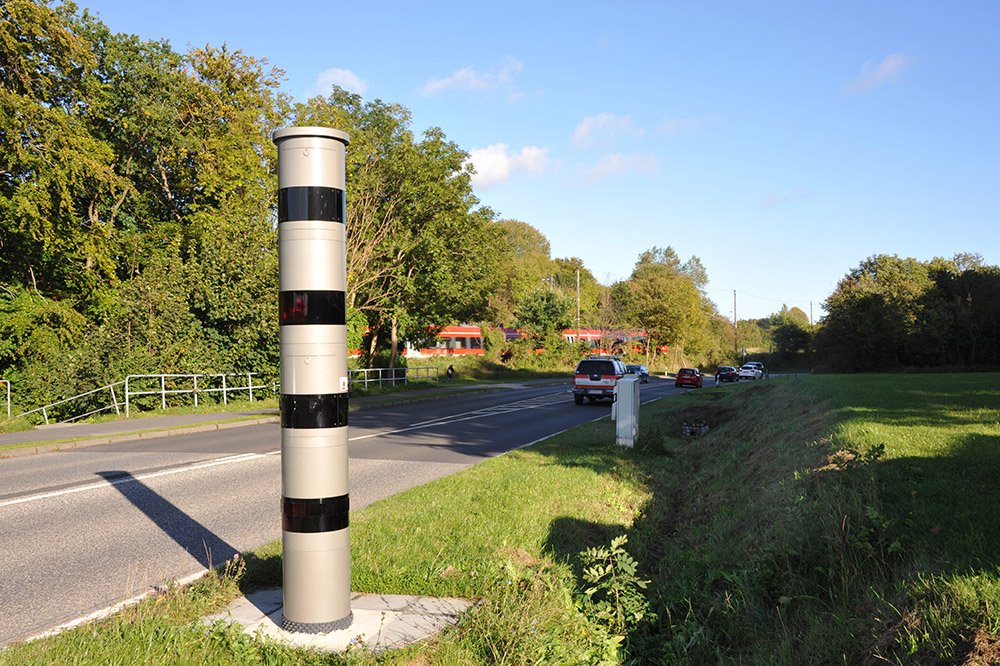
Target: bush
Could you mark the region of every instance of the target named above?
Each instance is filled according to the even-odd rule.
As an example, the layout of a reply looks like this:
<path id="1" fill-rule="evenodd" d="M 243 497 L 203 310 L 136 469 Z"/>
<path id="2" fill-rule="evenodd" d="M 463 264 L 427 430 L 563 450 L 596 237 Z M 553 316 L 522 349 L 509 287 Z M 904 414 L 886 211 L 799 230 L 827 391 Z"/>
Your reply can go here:
<path id="1" fill-rule="evenodd" d="M 504 352 L 507 348 L 507 344 L 506 335 L 502 328 L 498 327 L 491 328 L 485 324 L 481 324 L 480 329 L 483 345 L 484 357 L 489 361 L 496 362 L 500 362 Z"/>

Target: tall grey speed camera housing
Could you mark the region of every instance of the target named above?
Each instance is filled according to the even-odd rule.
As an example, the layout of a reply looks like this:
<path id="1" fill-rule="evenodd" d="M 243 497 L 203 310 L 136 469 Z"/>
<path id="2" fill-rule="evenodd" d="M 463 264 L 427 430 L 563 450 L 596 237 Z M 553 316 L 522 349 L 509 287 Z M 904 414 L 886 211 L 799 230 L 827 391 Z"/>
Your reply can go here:
<path id="1" fill-rule="evenodd" d="M 282 452 L 283 630 L 306 633 L 326 633 L 351 626 L 350 596 L 348 436 L 348 390 L 346 312 L 345 150 L 350 138 L 342 131 L 319 127 L 293 127 L 274 131 L 272 138 L 278 149 L 278 201 L 281 448 Z"/>

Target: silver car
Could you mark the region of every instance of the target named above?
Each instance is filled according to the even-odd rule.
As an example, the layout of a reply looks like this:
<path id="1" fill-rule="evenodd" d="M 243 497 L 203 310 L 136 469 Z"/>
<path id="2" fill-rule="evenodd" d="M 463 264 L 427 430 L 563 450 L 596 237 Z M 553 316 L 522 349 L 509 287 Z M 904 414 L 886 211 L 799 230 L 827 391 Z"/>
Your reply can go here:
<path id="1" fill-rule="evenodd" d="M 739 368 L 739 379 L 760 379 L 764 377 L 763 364 L 759 362 L 748 362 Z"/>

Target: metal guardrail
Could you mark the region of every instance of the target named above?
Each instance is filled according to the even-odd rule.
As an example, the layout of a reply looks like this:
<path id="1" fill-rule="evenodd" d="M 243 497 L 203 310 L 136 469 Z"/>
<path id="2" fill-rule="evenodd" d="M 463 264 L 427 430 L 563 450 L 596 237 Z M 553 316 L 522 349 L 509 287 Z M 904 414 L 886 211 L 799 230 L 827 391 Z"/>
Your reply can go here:
<path id="1" fill-rule="evenodd" d="M 254 391 L 270 388 L 264 384 L 254 386 L 253 379 L 258 373 L 219 373 L 217 374 L 171 374 L 149 375 L 128 375 L 124 381 L 125 386 L 124 399 L 126 419 L 130 417 L 130 407 L 132 399 L 139 396 L 160 395 L 161 409 L 166 409 L 168 395 L 193 394 L 194 406 L 198 406 L 198 395 L 203 394 L 221 393 L 223 403 L 228 404 L 229 394 L 233 392 L 247 392 L 251 403 L 254 399 Z M 135 383 L 154 379 L 159 380 L 159 388 L 140 390 L 134 390 Z M 231 385 L 226 382 L 228 377 L 246 378 L 246 385 Z M 204 379 L 220 381 L 221 385 L 205 387 Z M 184 380 L 191 380 L 191 388 L 178 388 L 179 380 L 182 387 Z M 198 385 L 199 378 L 204 378 L 201 389 Z M 167 379 L 171 380 L 171 388 L 167 386 Z"/>
<path id="2" fill-rule="evenodd" d="M 399 368 L 383 368 L 349 369 L 349 384 L 362 385 L 367 389 L 370 383 L 381 386 L 385 383 L 395 385 L 399 383 L 406 384 L 410 382 L 429 381 L 439 382 L 439 370 L 435 367 L 403 367 Z"/>
<path id="3" fill-rule="evenodd" d="M 6 389 L 6 403 L 7 419 L 9 420 L 11 417 L 11 384 L 9 380 L 0 379 L 0 384 L 4 385 Z"/>
<path id="4" fill-rule="evenodd" d="M 120 414 L 120 405 L 113 387 L 123 385 L 125 381 L 122 381 L 96 389 L 37 408 L 18 414 L 18 417 L 26 416 L 31 414 L 40 412 L 43 416 L 45 423 L 49 425 L 49 410 L 54 407 L 68 403 L 78 399 L 98 393 L 109 389 L 112 402 L 111 404 L 64 420 L 59 422 L 65 423 L 88 417 L 89 416 L 114 409 L 117 414 Z"/>
<path id="5" fill-rule="evenodd" d="M 228 404 L 229 394 L 235 392 L 246 392 L 250 400 L 254 401 L 254 391 L 267 390 L 276 391 L 276 386 L 255 385 L 253 379 L 258 373 L 237 373 L 219 374 L 180 374 L 130 375 L 124 380 L 21 413 L 17 417 L 40 413 L 46 425 L 50 424 L 50 413 L 52 409 L 104 391 L 110 391 L 110 404 L 63 419 L 60 423 L 67 423 L 112 410 L 120 416 L 123 405 L 126 417 L 130 416 L 132 403 L 138 396 L 159 395 L 161 409 L 167 408 L 167 395 L 192 394 L 194 405 L 198 405 L 200 395 L 221 393 L 223 403 Z M 153 381 L 158 386 L 152 390 L 143 381 Z M 6 381 L 8 392 L 8 419 L 10 404 L 10 383 Z M 235 384 L 228 380 L 232 377 L 240 378 Z M 185 380 L 191 380 L 187 386 Z M 199 378 L 202 382 L 199 387 Z"/>
<path id="6" fill-rule="evenodd" d="M 17 418 L 40 412 L 46 424 L 50 424 L 50 411 L 54 408 L 105 391 L 110 392 L 110 404 L 64 419 L 60 423 L 67 423 L 112 410 L 120 416 L 123 405 L 126 418 L 130 417 L 132 405 L 136 398 L 147 396 L 159 396 L 160 408 L 166 409 L 168 396 L 191 394 L 194 405 L 198 407 L 200 395 L 221 394 L 223 403 L 227 404 L 231 393 L 247 392 L 250 402 L 254 400 L 254 391 L 268 390 L 276 394 L 280 388 L 279 384 L 255 384 L 253 379 L 258 373 L 241 373 L 128 375 L 125 380 L 105 386 L 18 414 Z M 349 370 L 349 384 L 358 386 L 407 384 L 411 382 L 439 381 L 439 370 L 435 367 L 414 367 L 410 368 L 374 368 Z M 0 380 L 0 384 L 6 387 L 7 419 L 11 417 L 11 383 L 7 380 Z M 237 377 L 240 381 L 234 383 L 229 379 Z"/>

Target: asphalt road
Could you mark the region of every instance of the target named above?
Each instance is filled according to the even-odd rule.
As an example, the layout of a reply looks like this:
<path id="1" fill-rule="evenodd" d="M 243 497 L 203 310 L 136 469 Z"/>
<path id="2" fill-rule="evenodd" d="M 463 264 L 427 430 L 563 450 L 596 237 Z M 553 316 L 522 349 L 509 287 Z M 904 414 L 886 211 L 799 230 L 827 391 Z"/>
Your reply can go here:
<path id="1" fill-rule="evenodd" d="M 0 459 L 0 645 L 33 636 L 145 592 L 169 579 L 180 579 L 280 537 L 280 430 L 278 424 L 263 424 L 225 430 Z M 351 412 L 349 441 L 352 510 L 360 509 L 376 501 L 609 413 L 610 402 L 574 404 L 567 384 L 465 395 Z M 674 391 L 673 382 L 655 377 L 641 389 L 643 403 Z"/>

